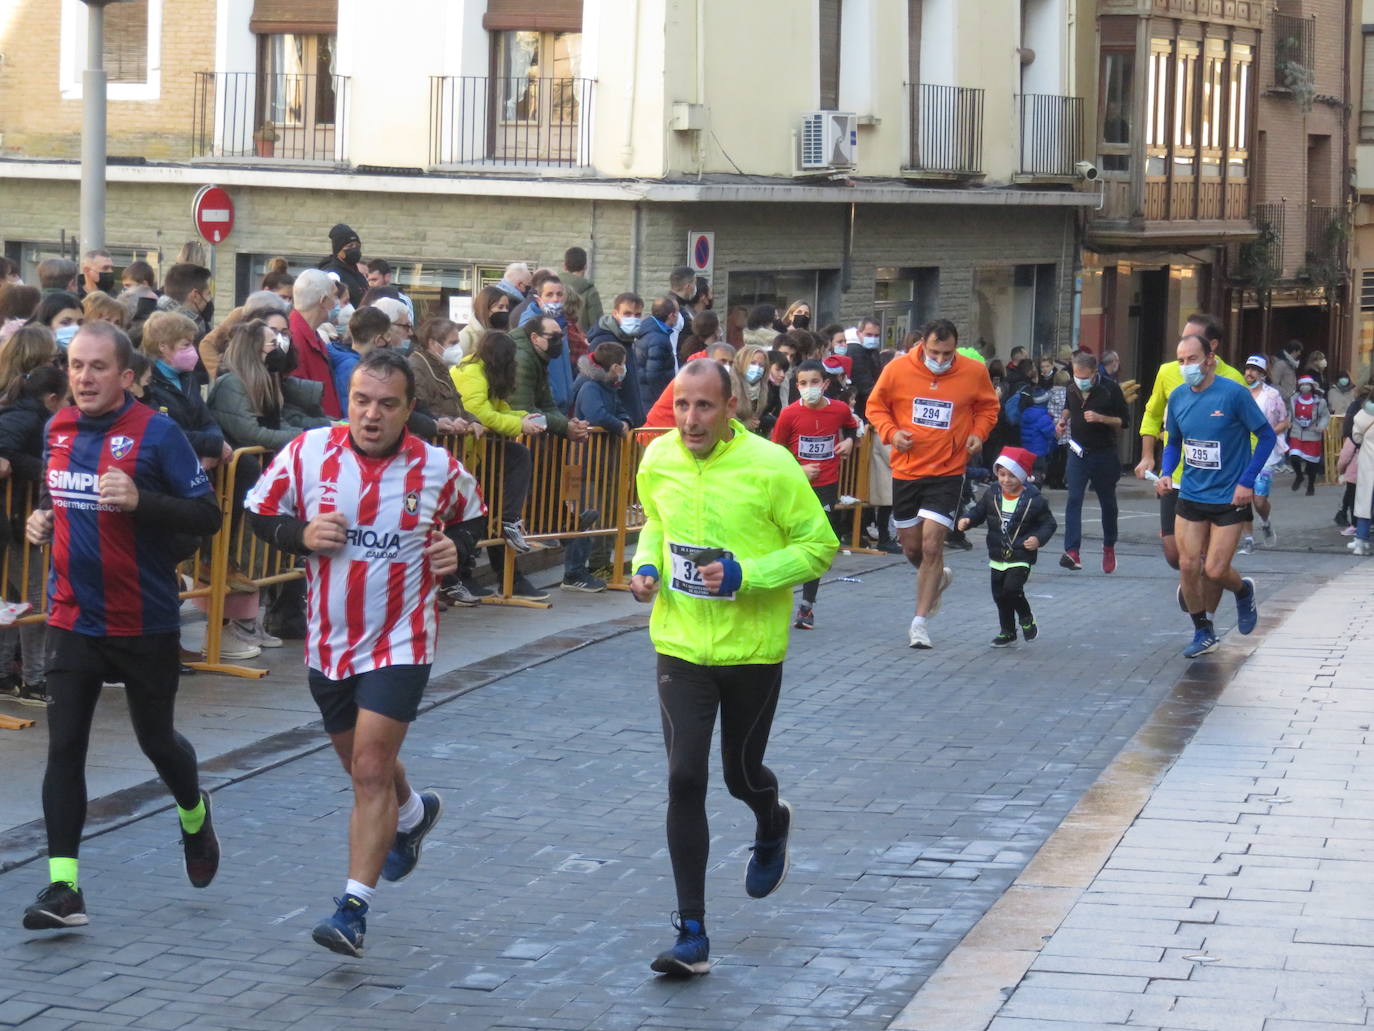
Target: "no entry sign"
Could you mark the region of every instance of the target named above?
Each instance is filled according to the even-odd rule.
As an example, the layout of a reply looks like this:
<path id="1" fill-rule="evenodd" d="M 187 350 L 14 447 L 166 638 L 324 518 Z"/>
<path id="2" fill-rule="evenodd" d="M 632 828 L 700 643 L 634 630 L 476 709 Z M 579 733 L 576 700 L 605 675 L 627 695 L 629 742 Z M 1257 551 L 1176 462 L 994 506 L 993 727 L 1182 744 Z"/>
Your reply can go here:
<path id="1" fill-rule="evenodd" d="M 218 244 L 228 236 L 234 225 L 234 208 L 232 200 L 227 192 L 219 186 L 206 186 L 200 188 L 193 201 L 193 219 L 198 232 L 204 240 L 212 244 Z"/>

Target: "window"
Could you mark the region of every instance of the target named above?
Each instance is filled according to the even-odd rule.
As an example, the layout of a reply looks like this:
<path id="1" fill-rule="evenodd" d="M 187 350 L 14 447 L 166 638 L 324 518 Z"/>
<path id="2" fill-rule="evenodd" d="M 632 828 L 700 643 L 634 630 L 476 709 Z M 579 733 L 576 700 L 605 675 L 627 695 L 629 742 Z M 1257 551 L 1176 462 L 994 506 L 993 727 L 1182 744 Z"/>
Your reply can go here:
<path id="1" fill-rule="evenodd" d="M 841 21 L 842 15 L 842 0 L 819 0 L 819 107 L 824 110 L 834 110 L 838 108 L 839 98 Z"/>
<path id="2" fill-rule="evenodd" d="M 1196 134 L 1198 83 L 1199 46 L 1195 41 L 1180 40 L 1177 44 L 1175 63 L 1175 77 L 1173 127 L 1172 139 L 1164 142 L 1172 143 L 1174 154 L 1174 174 L 1180 177 L 1193 177 L 1196 171 Z"/>
<path id="3" fill-rule="evenodd" d="M 107 99 L 111 101 L 157 100 L 160 96 L 162 15 L 164 0 L 133 0 L 127 3 L 111 3 L 104 8 L 104 44 L 102 53 L 107 79 Z M 83 98 L 82 79 L 86 64 L 89 8 L 79 0 L 61 0 L 60 16 L 61 40 L 58 67 L 61 99 L 78 100 Z"/>
<path id="4" fill-rule="evenodd" d="M 975 267 L 973 278 L 973 304 L 971 344 L 989 355 L 1006 359 L 1013 348 L 1024 345 L 1032 355 L 1053 354 L 1056 346 L 1056 324 L 1058 309 L 1055 296 L 1057 287 L 1056 265 L 1051 264 Z"/>
<path id="5" fill-rule="evenodd" d="M 1251 80 L 1253 65 L 1253 50 L 1251 45 L 1232 43 L 1230 56 L 1229 113 L 1227 135 L 1228 177 L 1244 178 L 1249 176 L 1249 149 Z"/>
<path id="6" fill-rule="evenodd" d="M 1362 87 L 1359 123 L 1359 142 L 1364 143 L 1374 142 L 1374 33 L 1367 30 L 1363 36 Z"/>
<path id="7" fill-rule="evenodd" d="M 1102 126 L 1101 167 L 1104 172 L 1130 172 L 1132 107 L 1134 100 L 1134 53 L 1130 51 L 1104 51 L 1102 57 Z"/>
<path id="8" fill-rule="evenodd" d="M 1171 130 L 1169 119 L 1169 94 L 1170 66 L 1172 62 L 1172 41 L 1164 39 L 1152 39 L 1149 66 L 1146 147 L 1146 174 L 1152 176 L 1162 176 L 1167 174 L 1167 161 Z M 1181 61 L 1177 72 L 1182 80 L 1185 67 Z M 1181 127 L 1176 122 L 1172 130 L 1177 133 Z"/>
<path id="9" fill-rule="evenodd" d="M 821 271 L 805 270 L 776 272 L 754 271 L 732 271 L 728 274 L 726 306 L 743 305 L 747 307 L 767 303 L 777 308 L 779 315 L 793 302 L 804 301 L 810 304 L 813 310 L 812 326 L 822 326 L 835 318 L 835 306 L 830 300 L 838 281 L 838 272 L 833 270 Z"/>
<path id="10" fill-rule="evenodd" d="M 261 63 L 262 73 L 261 92 L 264 98 L 264 120 L 278 126 L 293 127 L 333 126 L 336 120 L 335 39 L 332 35 L 275 34 L 260 37 L 262 52 Z"/>
<path id="11" fill-rule="evenodd" d="M 568 161 L 575 157 L 585 97 L 581 75 L 581 32 L 561 31 L 512 30 L 492 32 L 495 81 L 491 90 L 491 156 L 512 161 Z"/>

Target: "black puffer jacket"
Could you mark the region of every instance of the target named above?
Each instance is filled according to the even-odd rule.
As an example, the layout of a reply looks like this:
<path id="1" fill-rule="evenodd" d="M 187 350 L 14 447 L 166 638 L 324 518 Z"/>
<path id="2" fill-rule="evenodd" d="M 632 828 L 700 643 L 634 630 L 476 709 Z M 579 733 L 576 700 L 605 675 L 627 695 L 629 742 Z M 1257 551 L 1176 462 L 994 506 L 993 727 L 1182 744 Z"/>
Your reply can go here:
<path id="1" fill-rule="evenodd" d="M 191 372 L 179 374 L 176 383 L 170 379 L 166 370 L 156 364 L 144 393 L 143 403 L 155 410 L 161 409 L 182 429 L 198 457 L 218 459 L 221 455 L 225 437 L 202 397 Z"/>
<path id="2" fill-rule="evenodd" d="M 1028 484 L 1024 487 L 1015 510 L 1006 518 L 1001 510 L 1002 492 L 1000 486 L 994 484 L 987 489 L 968 514 L 970 528 L 988 522 L 987 544 L 990 561 L 1021 562 L 1033 565 L 1057 528 L 1057 523 L 1046 500 L 1035 486 Z M 1032 536 L 1037 538 L 1039 545 L 1037 551 L 1025 548 L 1025 541 Z"/>

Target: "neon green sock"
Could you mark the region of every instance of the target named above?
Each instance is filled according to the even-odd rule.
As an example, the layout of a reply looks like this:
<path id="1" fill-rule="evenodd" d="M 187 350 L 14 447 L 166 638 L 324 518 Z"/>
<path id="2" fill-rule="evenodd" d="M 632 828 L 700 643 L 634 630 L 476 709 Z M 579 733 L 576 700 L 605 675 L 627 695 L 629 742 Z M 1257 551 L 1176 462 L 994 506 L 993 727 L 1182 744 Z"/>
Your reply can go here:
<path id="1" fill-rule="evenodd" d="M 49 859 L 50 882 L 65 882 L 76 888 L 78 884 L 78 862 L 76 858 L 54 857 Z"/>
<path id="2" fill-rule="evenodd" d="M 178 805 L 177 809 L 181 825 L 184 831 L 189 834 L 195 834 L 202 828 L 206 814 L 206 808 L 203 796 L 194 809 L 183 809 Z"/>

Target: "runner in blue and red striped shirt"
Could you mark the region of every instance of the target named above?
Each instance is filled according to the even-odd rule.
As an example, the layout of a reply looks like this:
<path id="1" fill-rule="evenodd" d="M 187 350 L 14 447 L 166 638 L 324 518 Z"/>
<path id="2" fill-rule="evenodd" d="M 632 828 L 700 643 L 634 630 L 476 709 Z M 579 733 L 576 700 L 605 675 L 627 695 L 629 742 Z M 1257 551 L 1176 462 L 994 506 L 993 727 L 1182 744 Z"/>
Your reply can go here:
<path id="1" fill-rule="evenodd" d="M 176 561 L 195 547 L 193 538 L 217 532 L 222 516 L 199 459 L 175 422 L 136 402 L 130 393 L 132 347 L 126 334 L 107 322 L 92 322 L 79 332 L 68 348 L 68 367 L 74 404 L 58 411 L 47 425 L 44 464 L 45 506 L 32 514 L 25 531 L 31 544 L 52 544 L 48 646 L 49 746 L 43 793 L 51 883 L 25 911 L 23 923 L 27 929 L 56 929 L 88 923 L 77 875 L 79 842 L 86 815 L 85 759 L 95 707 L 104 681 L 124 682 L 131 720 L 141 747 L 177 801 L 187 873 L 194 887 L 207 887 L 218 869 L 219 847 L 210 817 L 209 796 L 199 788 L 195 750 L 172 726 L 180 665 L 179 608 Z"/>

